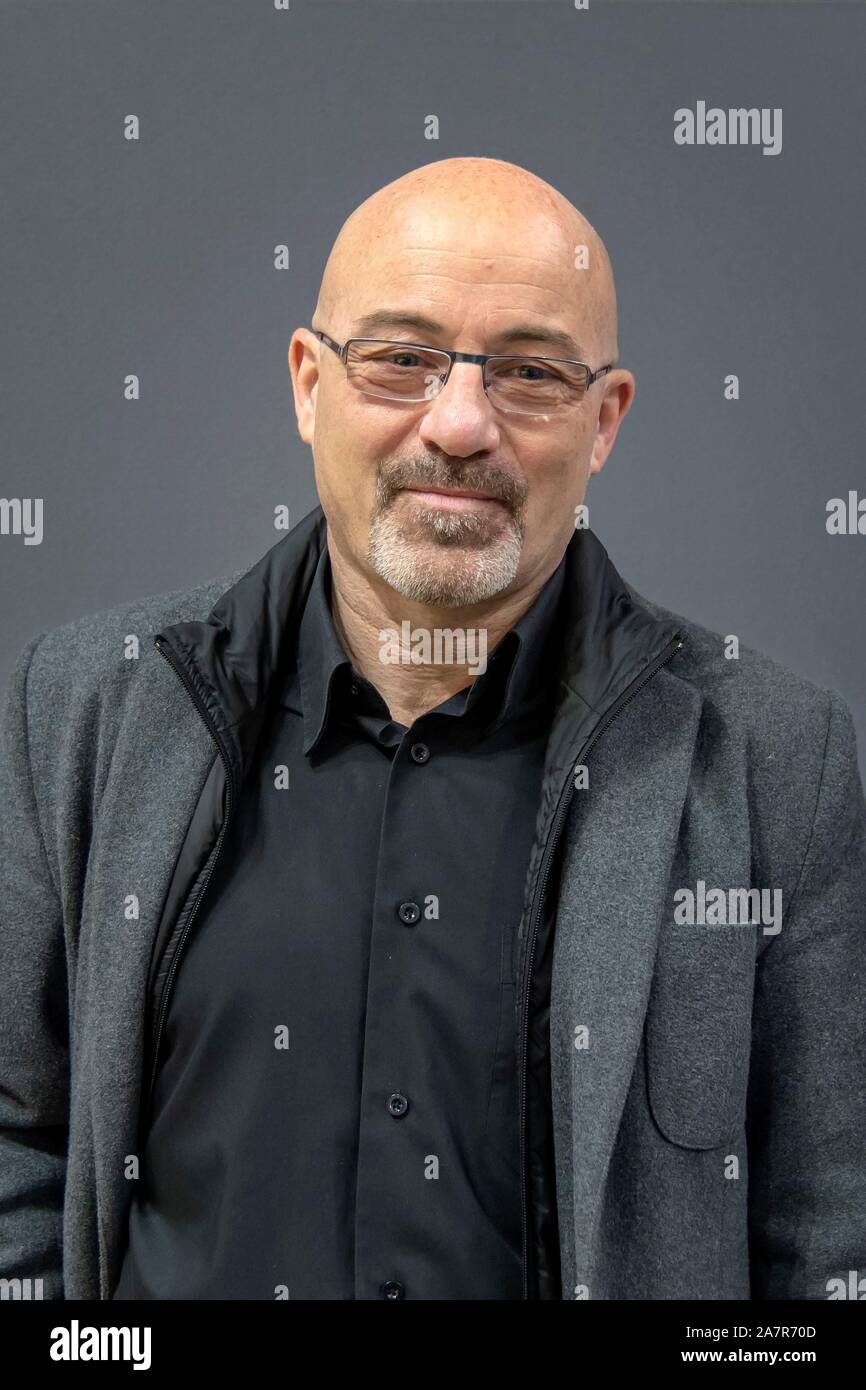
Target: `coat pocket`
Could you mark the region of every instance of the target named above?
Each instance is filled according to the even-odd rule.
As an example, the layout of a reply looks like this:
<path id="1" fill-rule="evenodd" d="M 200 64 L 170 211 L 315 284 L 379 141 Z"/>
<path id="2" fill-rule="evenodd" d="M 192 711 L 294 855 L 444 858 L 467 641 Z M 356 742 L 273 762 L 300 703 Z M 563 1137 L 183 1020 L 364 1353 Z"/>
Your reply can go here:
<path id="1" fill-rule="evenodd" d="M 644 1029 L 647 1096 L 654 1122 L 668 1141 L 687 1148 L 704 1149 L 717 1147 L 735 1138 L 743 1121 L 748 1087 L 756 937 L 755 925 L 667 925 L 662 929 Z"/>

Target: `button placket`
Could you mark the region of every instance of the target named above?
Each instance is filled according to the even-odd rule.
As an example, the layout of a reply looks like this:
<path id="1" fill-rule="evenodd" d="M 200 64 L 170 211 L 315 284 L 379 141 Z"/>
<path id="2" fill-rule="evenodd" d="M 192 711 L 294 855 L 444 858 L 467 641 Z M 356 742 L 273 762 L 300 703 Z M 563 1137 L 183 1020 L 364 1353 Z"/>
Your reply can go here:
<path id="1" fill-rule="evenodd" d="M 384 802 L 371 941 L 360 1113 L 358 1181 L 356 1187 L 356 1297 L 385 1297 L 393 1300 L 406 1298 L 406 1283 L 387 1275 L 406 1252 L 388 1236 L 392 1223 L 383 1220 L 383 1213 L 402 1200 L 393 1183 L 396 1170 L 405 1175 L 400 1184 L 413 1183 L 414 1163 L 422 1171 L 416 1124 L 424 1125 L 423 1111 L 416 1113 L 412 1088 L 418 1074 L 418 1060 L 406 1030 L 408 962 L 414 959 L 414 942 L 400 949 L 404 929 L 421 924 L 423 899 L 392 897 L 394 887 L 418 891 L 421 885 L 406 884 L 407 864 L 399 846 L 406 838 L 405 823 L 420 813 L 410 779 L 413 769 L 430 760 L 429 746 L 407 740 L 395 749 Z M 388 831 L 399 823 L 403 832 L 398 837 Z"/>

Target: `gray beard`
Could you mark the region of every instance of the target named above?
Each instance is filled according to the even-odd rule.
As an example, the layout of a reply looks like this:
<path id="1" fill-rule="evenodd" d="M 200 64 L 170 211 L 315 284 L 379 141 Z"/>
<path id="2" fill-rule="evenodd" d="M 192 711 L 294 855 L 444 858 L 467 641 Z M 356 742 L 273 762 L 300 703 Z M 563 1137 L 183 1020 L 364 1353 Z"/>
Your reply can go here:
<path id="1" fill-rule="evenodd" d="M 408 536 L 389 505 L 374 517 L 370 532 L 367 559 L 374 572 L 407 599 L 434 607 L 463 607 L 489 599 L 504 590 L 516 577 L 523 543 L 523 526 L 512 514 L 505 529 L 499 528 L 491 538 L 489 520 L 476 514 L 443 513 L 436 509 L 418 507 L 418 537 Z"/>

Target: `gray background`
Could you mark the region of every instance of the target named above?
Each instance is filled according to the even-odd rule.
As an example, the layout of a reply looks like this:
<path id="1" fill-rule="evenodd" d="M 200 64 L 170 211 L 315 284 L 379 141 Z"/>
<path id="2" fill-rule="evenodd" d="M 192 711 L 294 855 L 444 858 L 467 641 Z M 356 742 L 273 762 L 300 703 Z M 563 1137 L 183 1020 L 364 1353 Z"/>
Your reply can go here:
<path id="1" fill-rule="evenodd" d="M 308 324 L 325 258 L 343 218 L 376 188 L 419 164 L 463 153 L 505 158 L 534 170 L 573 200 L 604 236 L 617 274 L 621 362 L 637 375 L 637 397 L 603 473 L 589 487 L 590 520 L 620 571 L 648 597 L 760 649 L 850 702 L 866 769 L 866 696 L 863 606 L 866 536 L 828 536 L 826 501 L 866 484 L 861 452 L 864 365 L 863 176 L 865 9 L 864 3 L 619 3 L 597 0 L 583 13 L 567 0 L 297 0 L 282 14 L 268 1 L 2 0 L 0 78 L 3 396 L 1 496 L 43 496 L 46 528 L 41 546 L 0 535 L 0 678 L 29 636 L 136 596 L 185 587 L 254 563 L 275 541 L 273 507 L 288 504 L 294 524 L 316 503 L 311 456 L 296 434 L 285 350 L 295 325 Z M 770 158 L 757 147 L 676 147 L 672 112 L 702 99 L 710 106 L 783 108 L 783 152 Z M 141 375 L 142 400 L 125 403 L 121 387 L 128 371 Z M 140 142 L 123 140 L 122 119 L 132 111 L 143 121 Z M 740 402 L 724 401 L 721 382 L 730 371 L 740 375 Z M 291 270 L 273 270 L 273 246 L 290 246 Z M 440 140 L 424 139 L 424 116 L 439 116 Z"/>

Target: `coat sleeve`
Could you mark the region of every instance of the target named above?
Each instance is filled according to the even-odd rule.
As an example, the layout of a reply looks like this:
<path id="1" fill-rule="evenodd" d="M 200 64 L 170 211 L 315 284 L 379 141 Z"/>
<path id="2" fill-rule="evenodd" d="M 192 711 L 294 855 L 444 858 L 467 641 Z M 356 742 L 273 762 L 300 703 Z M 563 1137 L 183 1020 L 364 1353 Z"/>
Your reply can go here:
<path id="1" fill-rule="evenodd" d="M 804 789 L 816 806 L 810 836 L 790 905 L 782 904 L 782 927 L 758 960 L 749 1097 L 749 1232 L 752 1297 L 756 1299 L 824 1299 L 851 1296 L 852 1280 L 864 1280 L 860 1297 L 866 1296 L 866 807 L 857 762 L 856 735 L 848 706 L 834 692 L 827 692 L 826 718 L 816 736 L 826 738 L 818 788 Z"/>
<path id="2" fill-rule="evenodd" d="M 42 1287 L 31 1283 L 29 1297 L 63 1298 L 62 1251 L 62 1220 L 69 1110 L 67 979 L 61 904 L 42 834 L 29 754 L 28 674 L 41 635 L 28 644 L 15 663 L 5 698 L 0 736 L 0 1279 L 42 1280 Z M 13 1285 L 7 1296 L 20 1296 Z"/>

